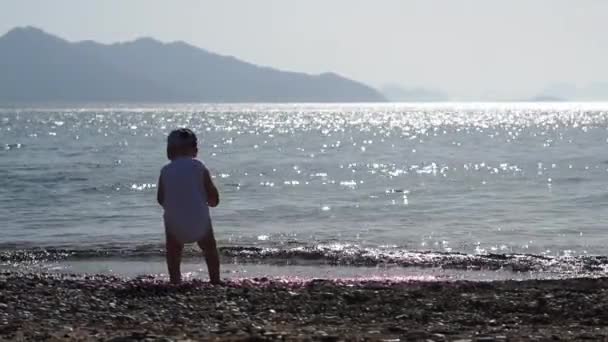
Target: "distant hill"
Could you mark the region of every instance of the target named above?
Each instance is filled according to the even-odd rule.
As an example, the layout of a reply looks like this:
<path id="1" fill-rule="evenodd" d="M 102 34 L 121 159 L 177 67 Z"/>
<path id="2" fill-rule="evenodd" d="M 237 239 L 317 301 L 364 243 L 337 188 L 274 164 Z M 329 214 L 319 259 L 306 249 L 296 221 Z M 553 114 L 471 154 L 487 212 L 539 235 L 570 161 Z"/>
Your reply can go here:
<path id="1" fill-rule="evenodd" d="M 536 98 L 554 98 L 572 100 L 576 100 L 578 94 L 578 90 L 577 86 L 566 82 L 559 82 L 550 84 L 540 91 Z"/>
<path id="2" fill-rule="evenodd" d="M 563 82 L 552 84 L 542 90 L 543 97 L 547 97 L 561 99 L 566 99 L 570 101 L 608 101 L 608 82 L 596 82 L 580 85 L 576 85 Z"/>
<path id="3" fill-rule="evenodd" d="M 590 84 L 589 84 L 584 87 L 578 91 L 578 99 L 582 100 L 591 101 L 608 101 L 608 82 L 595 82 Z"/>
<path id="4" fill-rule="evenodd" d="M 423 88 L 404 88 L 398 85 L 390 84 L 382 87 L 381 92 L 389 101 L 398 102 L 433 102 L 448 101 L 449 99 L 448 95 L 440 91 Z"/>
<path id="5" fill-rule="evenodd" d="M 523 102 L 564 102 L 568 100 L 566 100 L 562 98 L 554 96 L 542 95 L 540 95 L 526 100 Z"/>
<path id="6" fill-rule="evenodd" d="M 332 73 L 316 75 L 282 71 L 241 61 L 233 57 L 218 55 L 182 42 L 165 43 L 149 38 L 143 38 L 130 42 L 107 45 L 89 41 L 72 43 L 32 27 L 13 29 L 0 38 L 0 102 L 68 101 L 73 102 L 118 101 L 133 102 L 141 101 L 164 102 L 382 102 L 386 99 L 375 89 Z"/>

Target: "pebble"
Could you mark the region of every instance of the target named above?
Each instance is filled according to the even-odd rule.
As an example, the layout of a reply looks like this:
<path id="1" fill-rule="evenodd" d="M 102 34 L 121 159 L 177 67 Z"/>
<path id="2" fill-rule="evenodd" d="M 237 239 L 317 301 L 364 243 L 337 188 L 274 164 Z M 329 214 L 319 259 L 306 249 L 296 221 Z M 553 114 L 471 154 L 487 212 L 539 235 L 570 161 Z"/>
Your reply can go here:
<path id="1" fill-rule="evenodd" d="M 569 280 L 475 283 L 467 282 L 435 283 L 356 282 L 321 280 L 309 282 L 278 282 L 268 278 L 230 282 L 225 286 L 211 286 L 201 281 L 172 286 L 149 277 L 126 280 L 100 275 L 91 276 L 34 274 L 2 272 L 0 299 L 0 340 L 28 339 L 47 339 L 58 334 L 62 339 L 124 341 L 138 340 L 147 341 L 209 340 L 217 338 L 233 340 L 294 339 L 304 340 L 312 335 L 318 340 L 329 341 L 370 339 L 374 340 L 488 341 L 519 340 L 538 339 L 543 340 L 562 335 L 574 340 L 589 339 L 602 340 L 608 336 L 608 327 L 598 324 L 607 319 L 598 303 L 608 302 L 608 279 L 575 279 Z M 540 331 L 535 322 L 544 322 L 543 327 Z M 528 303 L 543 303 L 532 306 Z"/>
<path id="2" fill-rule="evenodd" d="M 432 336 L 433 339 L 437 341 L 444 341 L 446 340 L 446 336 L 443 334 L 438 333 L 434 333 Z"/>

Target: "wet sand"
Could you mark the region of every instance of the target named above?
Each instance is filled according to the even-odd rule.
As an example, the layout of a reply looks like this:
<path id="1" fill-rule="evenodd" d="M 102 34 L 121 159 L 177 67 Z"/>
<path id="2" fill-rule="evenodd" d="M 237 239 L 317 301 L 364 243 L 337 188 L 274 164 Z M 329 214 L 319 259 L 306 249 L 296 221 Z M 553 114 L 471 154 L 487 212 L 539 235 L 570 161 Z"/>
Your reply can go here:
<path id="1" fill-rule="evenodd" d="M 431 340 L 435 341 L 454 340 L 489 341 L 500 340 L 608 340 L 608 278 L 593 279 L 540 280 L 481 282 L 415 282 L 314 280 L 310 281 L 285 281 L 260 278 L 228 282 L 223 286 L 212 286 L 204 282 L 188 282 L 177 287 L 152 278 L 122 279 L 104 275 L 94 276 L 0 272 L 0 339 L 85 340 L 93 339 L 119 341 L 142 340 L 150 341 L 219 339 L 224 340 L 320 340 L 327 341 L 350 340 Z"/>

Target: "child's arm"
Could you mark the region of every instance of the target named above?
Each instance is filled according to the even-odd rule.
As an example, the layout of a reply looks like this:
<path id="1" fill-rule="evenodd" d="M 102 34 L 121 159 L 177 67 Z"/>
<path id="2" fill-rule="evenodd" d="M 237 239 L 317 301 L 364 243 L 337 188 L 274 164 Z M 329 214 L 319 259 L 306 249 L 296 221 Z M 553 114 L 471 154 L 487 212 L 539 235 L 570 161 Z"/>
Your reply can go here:
<path id="1" fill-rule="evenodd" d="M 164 201 L 164 193 L 162 183 L 162 177 L 159 177 L 157 184 L 157 199 L 158 203 L 162 206 Z"/>
<path id="2" fill-rule="evenodd" d="M 218 190 L 212 180 L 209 171 L 206 169 L 204 169 L 203 176 L 203 180 L 205 188 L 207 192 L 208 205 L 211 207 L 216 207 L 219 203 L 219 194 Z"/>

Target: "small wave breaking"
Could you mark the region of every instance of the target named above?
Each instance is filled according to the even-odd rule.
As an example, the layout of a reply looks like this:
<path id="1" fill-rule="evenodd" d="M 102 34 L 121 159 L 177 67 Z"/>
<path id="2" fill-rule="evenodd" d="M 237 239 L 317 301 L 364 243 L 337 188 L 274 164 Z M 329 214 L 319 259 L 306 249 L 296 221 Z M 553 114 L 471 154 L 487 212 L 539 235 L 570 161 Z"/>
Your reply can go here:
<path id="1" fill-rule="evenodd" d="M 527 254 L 472 254 L 425 251 L 409 251 L 397 248 L 367 248 L 355 246 L 313 245 L 315 246 L 297 246 L 288 248 L 248 246 L 228 246 L 219 248 L 224 263 L 240 264 L 297 265 L 322 265 L 356 267 L 404 267 L 435 268 L 455 270 L 505 271 L 516 272 L 538 272 L 568 275 L 597 276 L 608 274 L 608 256 L 550 256 Z M 99 259 L 126 260 L 135 260 L 158 259 L 164 257 L 164 251 L 161 246 L 146 246 L 135 248 L 65 249 L 53 248 L 0 249 L 0 264 L 27 265 L 46 262 L 78 260 L 82 261 Z M 201 254 L 193 248 L 185 251 L 184 258 L 196 258 Z"/>

